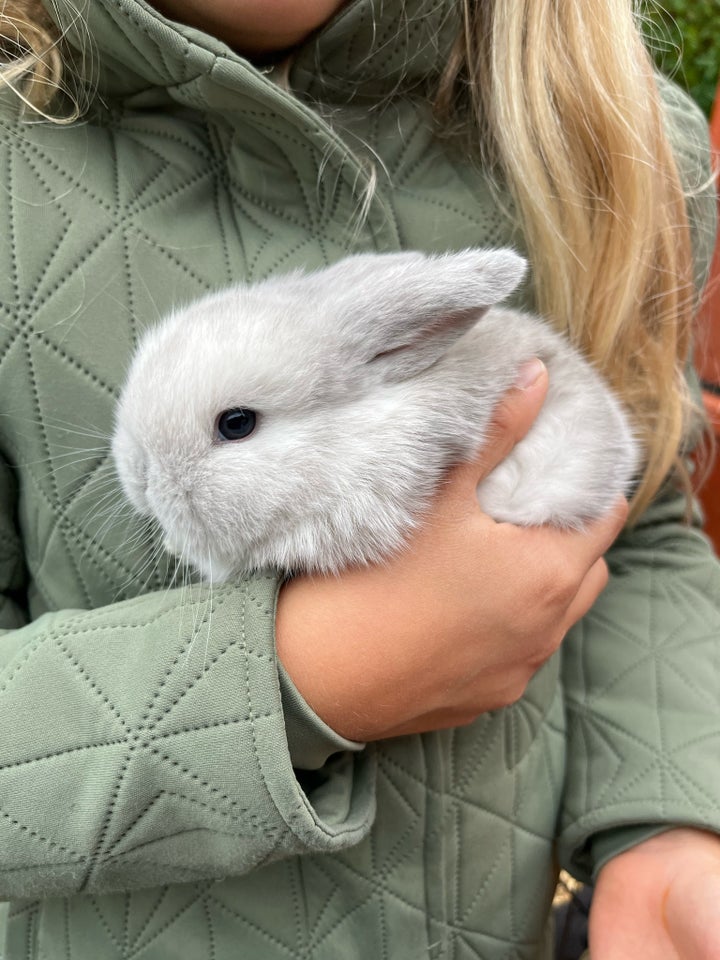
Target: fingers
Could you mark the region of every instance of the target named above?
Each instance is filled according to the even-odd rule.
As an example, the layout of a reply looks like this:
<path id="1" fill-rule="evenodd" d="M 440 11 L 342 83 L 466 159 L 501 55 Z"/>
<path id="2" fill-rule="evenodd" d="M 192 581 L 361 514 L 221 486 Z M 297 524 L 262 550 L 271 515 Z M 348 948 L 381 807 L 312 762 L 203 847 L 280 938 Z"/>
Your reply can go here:
<path id="1" fill-rule="evenodd" d="M 600 556 L 605 554 L 617 537 L 626 523 L 629 510 L 628 502 L 623 498 L 619 498 L 609 513 L 580 531 L 573 531 L 563 534 L 567 541 L 567 548 L 572 551 L 579 562 L 585 562 L 589 568 Z"/>
<path id="2" fill-rule="evenodd" d="M 562 598 L 563 594 L 574 597 L 578 584 L 582 584 L 590 571 L 607 552 L 621 531 L 627 519 L 629 509 L 627 501 L 621 497 L 606 515 L 578 530 L 564 530 L 551 525 L 521 528 L 524 542 L 523 551 L 528 558 L 533 558 L 537 570 L 543 570 L 548 594 Z"/>
<path id="3" fill-rule="evenodd" d="M 565 633 L 588 612 L 607 585 L 609 578 L 608 567 L 603 557 L 621 531 L 628 514 L 628 504 L 622 497 L 615 505 L 609 514 L 580 531 L 562 531 L 549 527 L 534 528 L 538 538 L 534 545 L 539 564 L 543 558 L 546 577 L 550 576 L 553 581 L 559 580 L 559 587 L 556 582 L 546 584 L 546 595 L 558 599 L 563 605 L 567 604 L 562 621 Z"/>
<path id="4" fill-rule="evenodd" d="M 570 604 L 565 615 L 565 632 L 586 615 L 607 585 L 609 577 L 607 565 L 603 558 L 599 558 L 591 567 Z"/>

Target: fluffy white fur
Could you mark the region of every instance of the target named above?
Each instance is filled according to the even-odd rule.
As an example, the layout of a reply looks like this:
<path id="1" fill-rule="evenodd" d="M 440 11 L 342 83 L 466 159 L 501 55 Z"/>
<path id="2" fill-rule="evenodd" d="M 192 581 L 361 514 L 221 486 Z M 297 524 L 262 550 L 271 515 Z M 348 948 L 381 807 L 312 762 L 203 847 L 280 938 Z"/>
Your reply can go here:
<path id="1" fill-rule="evenodd" d="M 515 288 L 525 274 L 525 261 L 510 250 L 470 250 L 442 256 L 407 253 L 354 256 L 312 274 L 295 273 L 213 294 L 175 313 L 146 336 L 134 358 L 117 412 L 113 450 L 123 488 L 138 511 L 158 518 L 169 547 L 214 581 L 255 569 L 335 571 L 346 565 L 380 560 L 398 548 L 421 515 L 448 465 L 472 457 L 485 441 L 492 412 L 525 361 L 538 355 L 549 368 L 550 392 L 530 433 L 477 489 L 480 506 L 497 520 L 526 525 L 550 523 L 575 529 L 607 512 L 620 494 L 628 492 L 640 455 L 622 407 L 589 363 L 537 316 L 492 307 Z M 259 415 L 256 431 L 244 441 L 221 442 L 216 432 L 219 413 L 237 407 L 253 409 Z"/>

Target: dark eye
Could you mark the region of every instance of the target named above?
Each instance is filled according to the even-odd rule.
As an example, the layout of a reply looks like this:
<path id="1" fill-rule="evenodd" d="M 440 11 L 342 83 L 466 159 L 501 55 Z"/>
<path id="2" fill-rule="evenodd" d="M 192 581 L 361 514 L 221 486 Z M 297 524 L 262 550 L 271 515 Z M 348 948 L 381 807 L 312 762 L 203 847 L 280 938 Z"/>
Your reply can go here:
<path id="1" fill-rule="evenodd" d="M 221 413 L 217 422 L 217 430 L 219 439 L 227 441 L 234 441 L 243 439 L 252 434 L 256 426 L 257 418 L 255 411 L 242 408 L 234 408 Z"/>

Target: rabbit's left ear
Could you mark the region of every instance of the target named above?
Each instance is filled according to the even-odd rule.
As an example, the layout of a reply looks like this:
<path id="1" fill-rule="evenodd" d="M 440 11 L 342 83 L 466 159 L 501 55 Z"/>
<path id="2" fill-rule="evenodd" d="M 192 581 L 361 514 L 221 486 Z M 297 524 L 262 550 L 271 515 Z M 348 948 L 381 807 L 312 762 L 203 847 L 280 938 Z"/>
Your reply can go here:
<path id="1" fill-rule="evenodd" d="M 339 321 L 346 344 L 386 380 L 397 381 L 412 377 L 434 363 L 481 318 L 488 308 L 502 300 L 518 286 L 526 273 L 526 261 L 511 249 L 471 250 L 439 256 L 429 256 L 419 253 L 362 256 L 348 259 L 330 268 L 328 274 L 336 273 L 340 288 L 351 281 L 352 295 L 344 288 Z"/>

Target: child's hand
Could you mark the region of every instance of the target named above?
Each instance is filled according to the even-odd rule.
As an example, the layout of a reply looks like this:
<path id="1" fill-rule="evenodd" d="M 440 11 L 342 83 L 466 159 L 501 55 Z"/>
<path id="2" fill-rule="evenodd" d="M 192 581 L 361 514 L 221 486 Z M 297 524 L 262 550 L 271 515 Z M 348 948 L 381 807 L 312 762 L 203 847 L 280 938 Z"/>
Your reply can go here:
<path id="1" fill-rule="evenodd" d="M 590 918 L 590 949 L 593 960 L 636 960 L 641 957 L 656 960 L 720 960 L 720 837 L 694 829 L 674 829 L 644 842 L 608 862 L 601 870 L 592 903 Z"/>
<path id="2" fill-rule="evenodd" d="M 313 710 L 338 733 L 352 740 L 371 740 L 465 724 L 485 712 L 519 700 L 536 669 L 557 650 L 567 630 L 587 612 L 607 582 L 607 569 L 602 557 L 624 524 L 627 508 L 623 500 L 612 514 L 582 533 L 561 532 L 553 528 L 523 528 L 495 522 L 479 510 L 475 487 L 528 431 L 542 404 L 547 388 L 547 374 L 541 364 L 534 383 L 510 391 L 496 414 L 494 436 L 478 461 L 453 469 L 409 548 L 383 565 L 346 571 L 336 577 L 299 577 L 282 588 L 277 611 L 277 651 L 288 673 Z"/>

